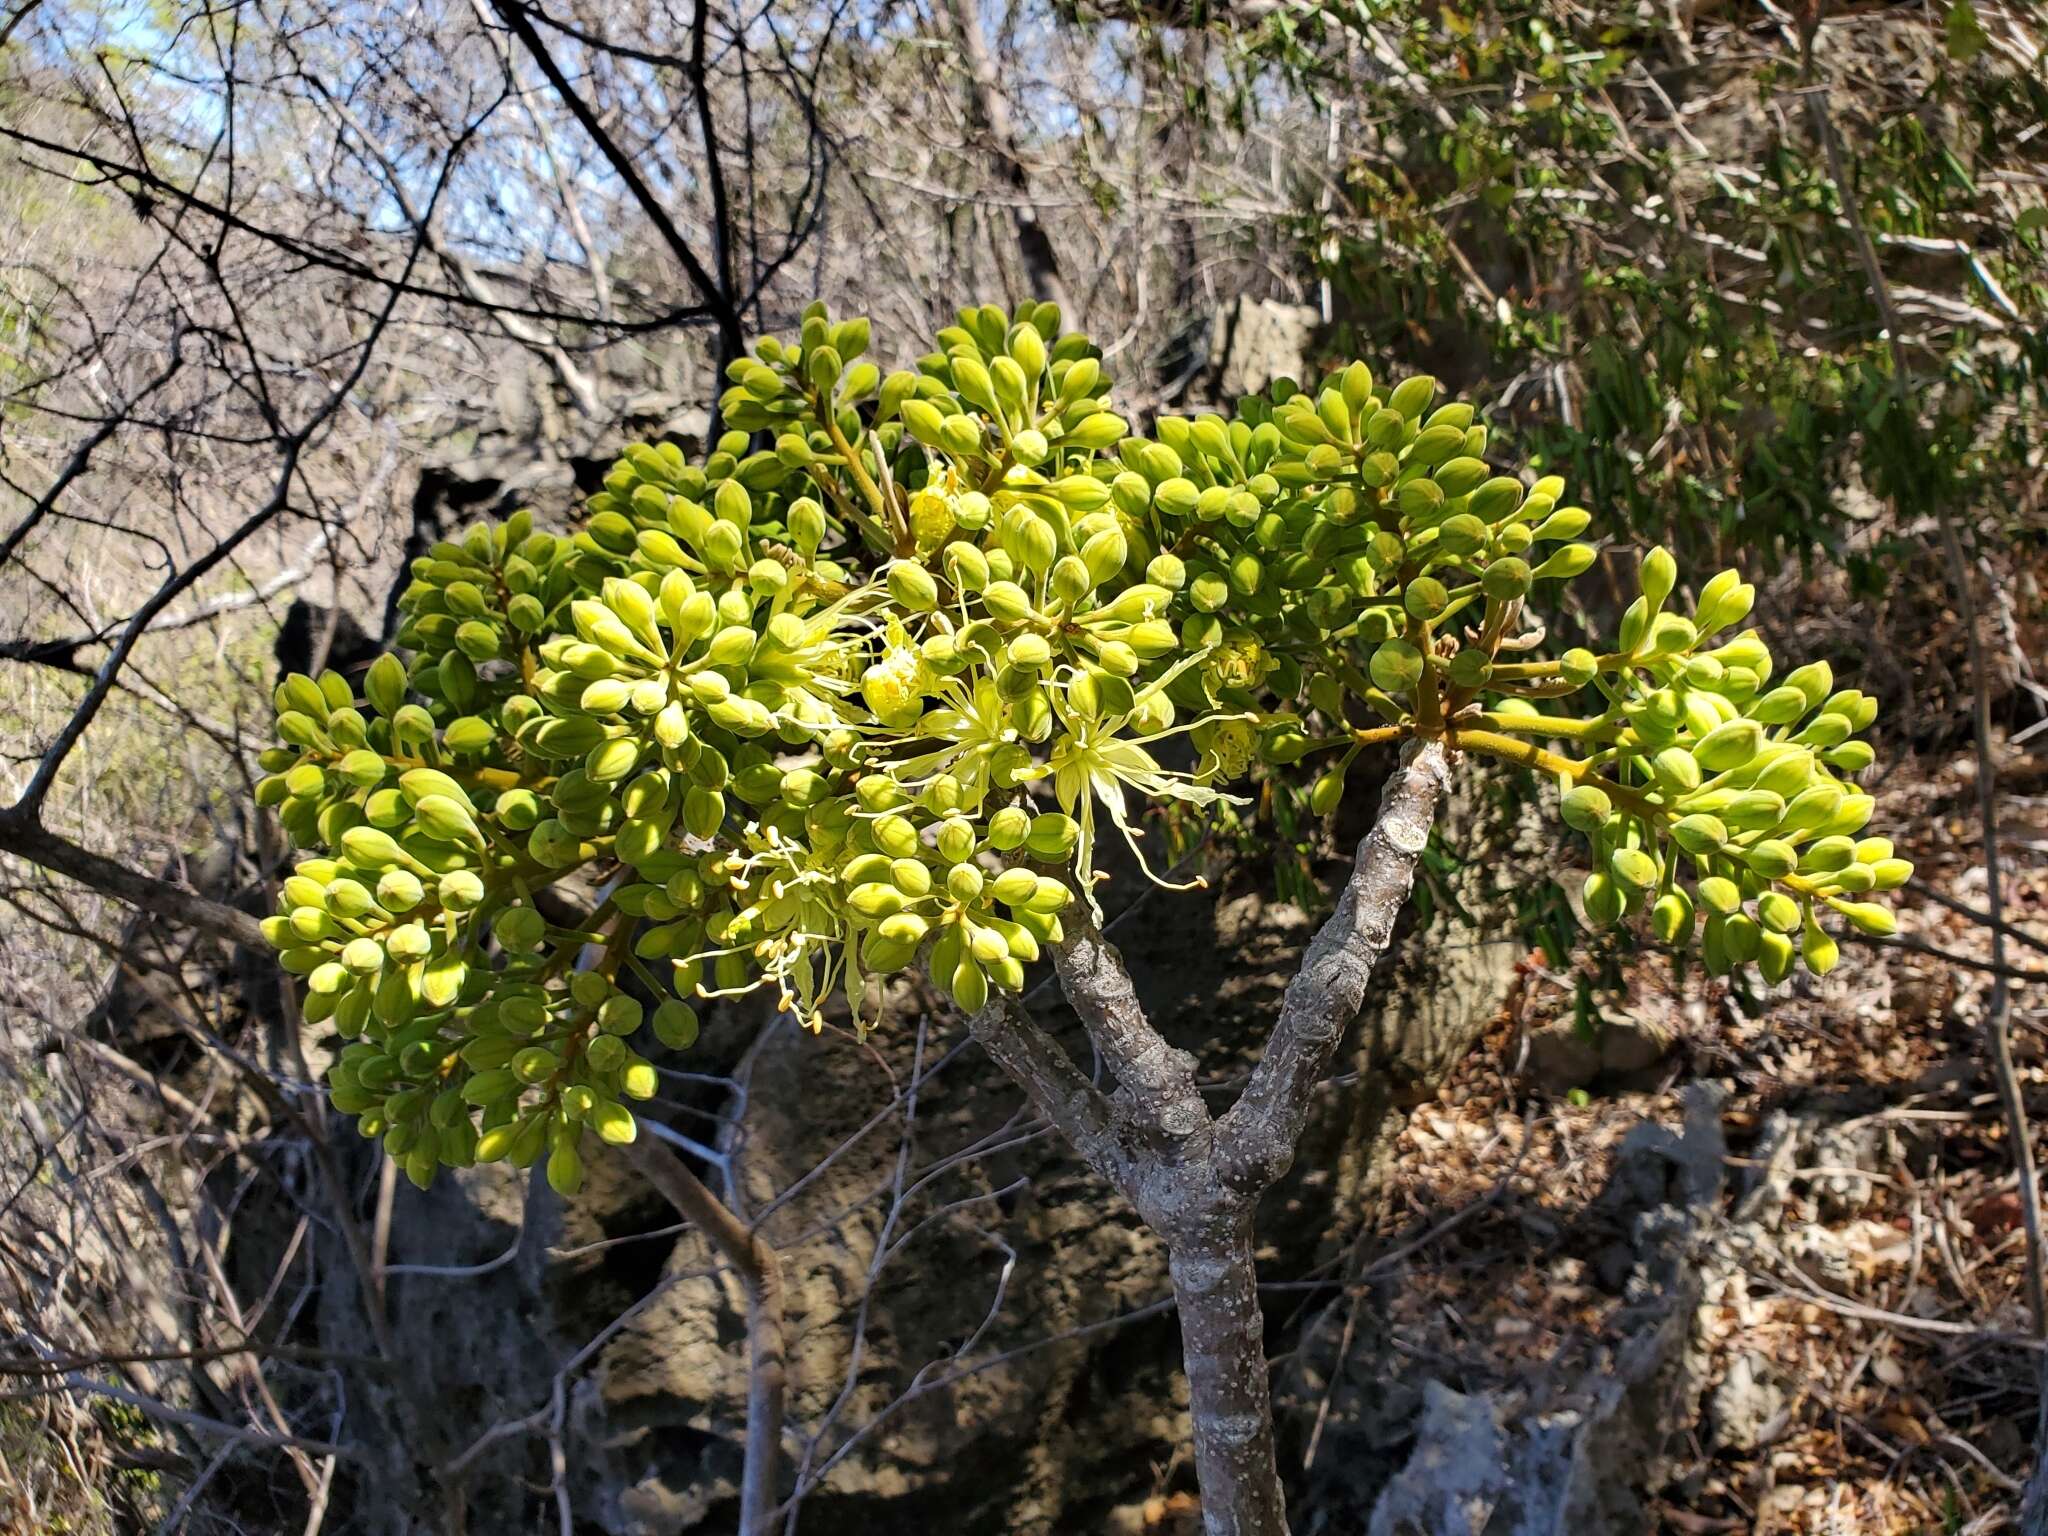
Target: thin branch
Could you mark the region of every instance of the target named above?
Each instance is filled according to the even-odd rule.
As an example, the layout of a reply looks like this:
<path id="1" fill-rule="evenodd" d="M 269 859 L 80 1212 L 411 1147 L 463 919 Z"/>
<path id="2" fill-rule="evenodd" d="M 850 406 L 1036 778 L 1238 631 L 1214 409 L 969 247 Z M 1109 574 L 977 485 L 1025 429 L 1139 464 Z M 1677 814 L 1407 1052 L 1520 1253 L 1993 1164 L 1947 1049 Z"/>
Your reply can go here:
<path id="1" fill-rule="evenodd" d="M 557 94 L 613 170 L 669 250 L 676 257 L 722 331 L 736 337 L 741 333 L 740 321 L 730 293 L 707 270 L 634 163 L 600 121 L 586 100 L 576 91 L 516 0 L 492 0 L 492 7 L 525 48 Z"/>
<path id="2" fill-rule="evenodd" d="M 740 1536 L 758 1536 L 767 1530 L 776 1505 L 786 1378 L 782 1271 L 779 1257 L 759 1234 L 751 1231 L 656 1137 L 637 1138 L 626 1150 L 628 1158 L 683 1217 L 695 1225 L 738 1272 L 745 1295 L 748 1342 L 748 1401 L 740 1519 Z"/>
<path id="3" fill-rule="evenodd" d="M 1196 1061 L 1188 1052 L 1174 1048 L 1150 1025 L 1120 954 L 1088 916 L 1082 904 L 1077 902 L 1066 917 L 1066 936 L 1054 951 L 1055 966 L 1065 995 L 1118 1080 L 1116 1101 L 1121 1118 L 1165 1138 L 1169 1145 L 1184 1142 L 1211 1122 L 1195 1080 Z"/>
<path id="4" fill-rule="evenodd" d="M 0 812 L 0 851 L 16 854 L 43 868 L 75 880 L 96 891 L 227 942 L 261 953 L 269 952 L 256 917 L 198 894 L 181 884 L 147 875 L 85 848 L 12 811 Z"/>
<path id="5" fill-rule="evenodd" d="M 1316 1084 L 1323 1077 L 1344 1031 L 1359 1011 L 1373 970 L 1389 944 L 1449 778 L 1445 747 L 1434 742 L 1410 746 L 1384 790 L 1378 820 L 1359 846 L 1353 872 L 1335 911 L 1311 942 L 1300 969 L 1286 990 L 1274 1032 L 1240 1099 L 1219 1121 L 1217 1161 L 1226 1184 L 1253 1191 L 1270 1185 L 1290 1167 Z"/>
<path id="6" fill-rule="evenodd" d="M 999 992 L 969 1019 L 970 1031 L 988 1053 L 1024 1091 L 1035 1109 L 1067 1138 L 1096 1171 L 1127 1192 L 1131 1185 L 1134 1164 L 1115 1134 L 1114 1115 L 1109 1100 L 1094 1086 L 1060 1047 L 1030 1017 L 1018 1000 Z"/>
<path id="7" fill-rule="evenodd" d="M 366 370 L 399 299 L 394 289 L 361 345 L 354 363 L 306 423 L 280 445 L 282 461 L 266 501 L 197 559 L 169 578 L 139 607 L 97 671 L 94 680 L 41 759 L 28 785 L 16 802 L 0 814 L 0 821 L 33 826 L 61 767 L 114 688 L 117 677 L 141 637 L 172 602 L 230 556 L 246 539 L 270 523 L 289 504 L 292 485 L 307 446 L 343 405 Z M 417 238 L 405 266 L 409 273 L 423 246 Z M 434 194 L 436 201 L 455 157 L 453 153 Z"/>
<path id="8" fill-rule="evenodd" d="M 107 412 L 94 430 L 77 447 L 46 490 L 0 544 L 0 566 L 4 566 L 21 543 L 51 510 L 70 485 L 88 470 L 92 455 L 129 421 L 135 408 L 170 381 L 183 365 L 181 353 L 182 334 L 172 334 L 169 358 L 164 368 L 126 400 Z"/>
<path id="9" fill-rule="evenodd" d="M 357 1462 L 368 1460 L 363 1450 L 353 1446 L 295 1436 L 274 1434 L 224 1422 L 168 1406 L 148 1396 L 73 1373 L 64 1378 L 65 1389 L 112 1398 L 138 1410 L 147 1417 L 185 1429 L 193 1434 L 223 1438 L 234 1444 L 303 1452 Z M 23 1392 L 0 1394 L 0 1401 L 12 1401 L 45 1394 L 52 1389 L 44 1388 Z"/>

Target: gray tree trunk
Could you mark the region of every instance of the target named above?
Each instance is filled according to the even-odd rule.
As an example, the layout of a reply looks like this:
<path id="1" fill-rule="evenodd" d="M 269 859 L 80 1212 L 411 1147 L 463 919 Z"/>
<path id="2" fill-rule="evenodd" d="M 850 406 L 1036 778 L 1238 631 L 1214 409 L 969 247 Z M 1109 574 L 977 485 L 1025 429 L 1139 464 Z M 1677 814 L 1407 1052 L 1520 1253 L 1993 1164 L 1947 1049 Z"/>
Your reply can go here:
<path id="1" fill-rule="evenodd" d="M 1257 1282 L 1252 1222 L 1259 1196 L 1289 1169 L 1306 1124 L 1309 1103 L 1389 944 L 1448 780 L 1442 744 L 1412 745 L 1386 786 L 1378 819 L 1359 847 L 1351 877 L 1285 994 L 1271 1038 L 1239 1101 L 1220 1117 L 1211 1117 L 1195 1081 L 1193 1058 L 1173 1048 L 1151 1027 L 1118 952 L 1080 915 L 1054 957 L 1063 989 L 1117 1083 L 1112 1094 L 1099 1090 L 1011 997 L 998 996 L 971 1021 L 976 1038 L 1099 1173 L 1115 1183 L 1167 1245 L 1189 1384 L 1194 1454 L 1207 1536 L 1287 1536 Z"/>
<path id="2" fill-rule="evenodd" d="M 1170 1270 L 1180 1323 L 1185 1371 L 1189 1386 L 1194 1456 L 1209 1536 L 1258 1536 L 1287 1530 L 1284 1498 L 1278 1474 L 1268 1368 L 1263 1346 L 1263 1317 L 1258 1297 L 1250 1201 L 1229 1199 L 1168 1235 Z"/>
<path id="3" fill-rule="evenodd" d="M 1021 145 L 975 0 L 952 0 L 952 10 L 969 76 L 971 116 L 986 135 L 990 162 L 1000 182 L 1012 192 L 1009 215 L 1032 298 L 1057 303 L 1068 326 L 1080 323 L 1052 245 L 1032 198 L 1031 178 L 1022 158 Z"/>

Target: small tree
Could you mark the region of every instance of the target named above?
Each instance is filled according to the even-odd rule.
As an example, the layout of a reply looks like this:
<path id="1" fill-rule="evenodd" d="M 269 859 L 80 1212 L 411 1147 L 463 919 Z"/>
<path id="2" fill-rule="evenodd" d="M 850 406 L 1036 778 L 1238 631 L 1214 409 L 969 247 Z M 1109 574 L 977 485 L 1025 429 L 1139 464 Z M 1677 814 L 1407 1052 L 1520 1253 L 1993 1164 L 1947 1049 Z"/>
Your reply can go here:
<path id="1" fill-rule="evenodd" d="M 1552 776 L 1564 820 L 1591 843 L 1582 906 L 1596 925 L 1644 914 L 1659 940 L 1698 945 L 1710 973 L 1753 967 L 1768 984 L 1835 964 L 1832 918 L 1884 935 L 1893 916 L 1864 897 L 1908 878 L 1855 786 L 1875 705 L 1813 663 L 1782 677 L 1745 619 L 1753 593 L 1732 570 L 1706 581 L 1688 616 L 1668 609 L 1678 575 L 1666 552 L 1652 552 L 1611 647 L 1539 659 L 1521 617 L 1533 590 L 1591 567 L 1587 511 L 1559 504 L 1563 482 L 1495 472 L 1469 404 L 1436 404 L 1430 378 L 1383 386 L 1358 362 L 1308 392 L 1283 383 L 1224 418 L 1166 419 L 1143 441 L 1111 409 L 1098 352 L 1048 305 L 965 310 L 915 370 L 883 375 L 865 354 L 869 325 L 811 310 L 794 340 L 766 340 L 732 368 L 724 437 L 701 466 L 668 445 L 631 448 L 572 535 L 537 531 L 523 512 L 416 561 L 398 643 L 355 687 L 337 674 L 287 679 L 258 797 L 308 849 L 265 930 L 306 985 L 306 1015 L 347 1040 L 329 1077 L 333 1098 L 423 1186 L 441 1165 L 540 1161 L 564 1197 L 580 1187 L 584 1134 L 628 1146 L 656 1074 L 629 1043 L 643 1027 L 672 1049 L 696 1039 L 694 1000 L 762 989 L 813 1027 L 842 994 L 862 1031 L 881 1023 L 883 976 L 917 964 L 958 1003 L 989 1053 L 1166 1243 L 1181 1324 L 1205 1521 L 1215 1534 L 1284 1532 L 1253 1252 L 1253 1209 L 1293 1160 L 1312 1096 L 1390 938 L 1451 771 L 1477 753 Z M 1300 781 L 1315 813 L 1337 807 L 1354 763 L 1370 748 L 1400 749 L 1377 819 L 1236 1103 L 1212 1116 L 1189 1057 L 1155 1032 L 1095 918 L 1100 840 L 1113 830 L 1144 868 L 1142 812 L 1165 805 L 1212 813 L 1252 780 Z M 674 1159 L 635 1151 L 749 1277 L 757 1386 L 743 1519 L 751 1531 L 771 1507 L 778 1388 L 774 1260 Z M 1047 955 L 1115 1083 L 1094 1084 L 1018 1005 L 1030 965 Z M 552 921 L 535 897 L 578 870 L 604 876 L 609 894 L 580 920 Z"/>

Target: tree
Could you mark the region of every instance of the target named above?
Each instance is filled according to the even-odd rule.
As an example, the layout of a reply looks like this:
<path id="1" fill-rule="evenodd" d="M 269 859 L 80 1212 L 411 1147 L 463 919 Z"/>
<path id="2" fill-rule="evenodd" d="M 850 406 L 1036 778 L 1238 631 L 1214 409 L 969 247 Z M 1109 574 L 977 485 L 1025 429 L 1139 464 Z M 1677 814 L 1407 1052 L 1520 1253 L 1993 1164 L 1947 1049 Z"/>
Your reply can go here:
<path id="1" fill-rule="evenodd" d="M 1257 1198 L 1291 1165 L 1312 1095 L 1388 944 L 1450 775 L 1478 754 L 1554 778 L 1562 816 L 1591 846 L 1581 904 L 1597 925 L 1636 917 L 1719 975 L 1751 968 L 1768 985 L 1836 963 L 1830 922 L 1890 934 L 1890 909 L 1864 898 L 1909 878 L 1855 786 L 1876 704 L 1813 664 L 1776 676 L 1737 573 L 1716 574 L 1679 613 L 1677 562 L 1652 551 L 1610 646 L 1542 659 L 1525 615 L 1534 590 L 1590 568 L 1589 513 L 1486 462 L 1487 429 L 1425 377 L 1384 383 L 1356 362 L 1306 392 L 1284 381 L 1224 418 L 1166 419 L 1143 441 L 1112 408 L 1098 351 L 1048 304 L 965 309 L 914 370 L 881 375 L 864 321 L 807 310 L 800 330 L 730 364 L 723 437 L 701 465 L 668 444 L 629 450 L 573 533 L 486 522 L 414 562 L 397 644 L 356 683 L 336 672 L 287 678 L 257 798 L 307 850 L 263 932 L 306 988 L 305 1015 L 348 1040 L 328 1078 L 333 1100 L 423 1185 L 444 1165 L 540 1162 L 564 1197 L 581 1187 L 585 1135 L 628 1148 L 736 1258 L 749 1238 L 671 1156 L 648 1154 L 627 1101 L 653 1094 L 653 1067 L 629 1044 L 643 1028 L 671 1049 L 695 1040 L 697 1001 L 761 990 L 815 1029 L 842 999 L 863 1033 L 885 1023 L 891 974 L 919 966 L 1041 1112 L 1166 1241 L 1181 1326 L 1205 1519 L 1212 1534 L 1284 1532 L 1252 1241 Z M 1252 783 L 1332 813 L 1364 753 L 1397 749 L 1378 816 L 1236 1102 L 1212 1115 L 1186 1056 L 1157 1035 L 1095 916 L 1113 830 L 1142 870 L 1155 826 L 1234 816 Z M 1114 1085 L 1093 1082 L 1018 1006 L 1029 965 L 1048 955 Z M 765 1519 L 776 1429 L 757 1420 L 750 1434 L 748 1529 Z M 590 900 L 570 913 L 536 898 L 582 887 Z M 771 1316 L 755 1341 L 764 1371 L 775 1372 Z M 749 1289 L 759 1319 L 773 1279 Z"/>

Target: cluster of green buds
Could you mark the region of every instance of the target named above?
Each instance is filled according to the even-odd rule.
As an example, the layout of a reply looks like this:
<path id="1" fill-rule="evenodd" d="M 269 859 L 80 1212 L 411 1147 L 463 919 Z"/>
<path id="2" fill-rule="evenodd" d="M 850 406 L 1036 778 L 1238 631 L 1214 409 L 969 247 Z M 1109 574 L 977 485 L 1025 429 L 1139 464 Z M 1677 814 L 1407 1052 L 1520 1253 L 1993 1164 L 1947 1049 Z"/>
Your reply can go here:
<path id="1" fill-rule="evenodd" d="M 1773 656 L 1754 629 L 1716 641 L 1748 614 L 1754 593 L 1731 569 L 1706 582 L 1690 617 L 1664 611 L 1676 581 L 1675 562 L 1660 548 L 1642 561 L 1642 593 L 1623 615 L 1615 652 L 1569 651 L 1556 662 L 1514 664 L 1499 686 L 1522 691 L 1477 716 L 1481 731 L 1552 731 L 1585 753 L 1569 759 L 1540 754 L 1559 782 L 1561 817 L 1590 840 L 1594 867 L 1582 886 L 1582 906 L 1590 922 L 1603 926 L 1647 909 L 1651 928 L 1664 943 L 1684 946 L 1699 926 L 1703 964 L 1716 976 L 1753 963 L 1767 982 L 1778 984 L 1800 963 L 1822 976 L 1836 964 L 1839 946 L 1821 919 L 1830 913 L 1872 937 L 1896 932 L 1893 910 L 1863 897 L 1903 886 L 1913 869 L 1883 836 L 1863 836 L 1875 804 L 1853 781 L 1874 759 L 1869 742 L 1857 738 L 1876 718 L 1876 701 L 1854 690 L 1835 690 L 1827 662 L 1804 665 L 1774 683 Z M 1528 698 L 1590 688 L 1597 689 L 1604 707 L 1598 715 L 1541 724 Z"/>
<path id="2" fill-rule="evenodd" d="M 839 995 L 862 1030 L 880 1020 L 884 976 L 915 965 L 965 1010 L 1020 989 L 1079 901 L 1094 906 L 1101 833 L 1113 827 L 1145 870 L 1161 810 L 1213 815 L 1267 778 L 1302 780 L 1316 812 L 1333 811 L 1362 752 L 1423 738 L 1556 774 L 1567 820 L 1594 841 L 1584 906 L 1596 922 L 1639 911 L 1672 943 L 1689 937 L 1703 908 L 1708 965 L 1785 976 L 1797 951 L 1816 972 L 1833 961 L 1826 915 L 1883 932 L 1890 913 L 1860 898 L 1906 877 L 1853 786 L 1871 706 L 1809 666 L 1779 684 L 1754 633 L 1715 643 L 1750 601 L 1732 573 L 1708 583 L 1690 620 L 1665 612 L 1676 572 L 1655 554 L 1613 652 L 1531 661 L 1521 613 L 1537 583 L 1577 576 L 1596 558 L 1559 482 L 1496 471 L 1474 412 L 1418 377 L 1384 388 L 1357 362 L 1307 392 L 1283 382 L 1225 417 L 1167 418 L 1144 440 L 1112 408 L 1099 352 L 1045 304 L 967 309 L 914 367 L 885 374 L 867 359 L 868 322 L 808 311 L 796 336 L 767 339 L 731 370 L 723 437 L 700 465 L 668 444 L 630 448 L 572 533 L 539 532 L 524 513 L 438 545 L 413 565 L 398 646 L 360 677 L 288 678 L 257 796 L 306 852 L 265 929 L 305 986 L 305 1014 L 341 1036 L 332 1094 L 418 1181 L 476 1160 L 540 1161 L 562 1190 L 579 1183 L 583 1134 L 627 1142 L 658 1075 L 642 1052 L 695 1039 L 698 1001 L 761 989 L 814 1028 Z M 546 895 L 579 874 L 596 904 Z M 1575 693 L 1598 699 L 1595 716 L 1555 713 Z"/>

